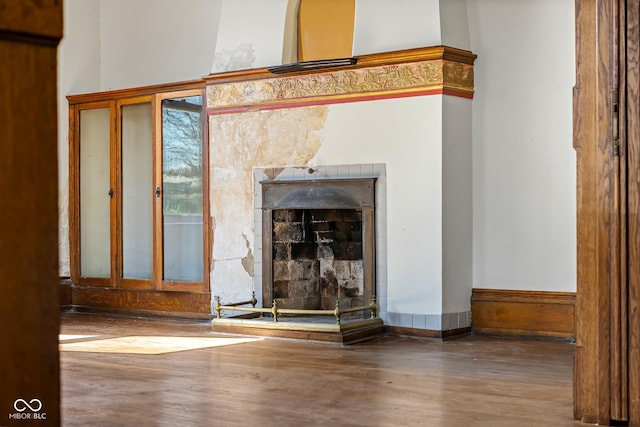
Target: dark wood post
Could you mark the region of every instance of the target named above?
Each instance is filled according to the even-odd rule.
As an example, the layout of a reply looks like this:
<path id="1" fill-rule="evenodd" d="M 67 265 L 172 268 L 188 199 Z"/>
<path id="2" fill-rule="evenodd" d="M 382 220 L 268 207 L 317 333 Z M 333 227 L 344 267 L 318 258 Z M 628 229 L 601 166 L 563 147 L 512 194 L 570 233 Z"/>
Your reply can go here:
<path id="1" fill-rule="evenodd" d="M 57 45 L 62 36 L 62 0 L 0 0 L 0 290 L 0 363 L 2 367 L 0 393 L 0 425 L 28 425 L 55 426 L 60 424 L 60 391 L 58 342 L 60 306 L 58 288 L 58 272 L 57 97 Z"/>

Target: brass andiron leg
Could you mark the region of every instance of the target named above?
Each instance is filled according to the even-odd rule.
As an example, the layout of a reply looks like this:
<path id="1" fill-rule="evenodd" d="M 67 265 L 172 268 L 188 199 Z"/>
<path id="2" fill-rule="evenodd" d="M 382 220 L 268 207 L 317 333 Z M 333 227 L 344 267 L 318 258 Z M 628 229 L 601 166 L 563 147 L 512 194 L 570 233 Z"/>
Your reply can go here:
<path id="1" fill-rule="evenodd" d="M 215 295 L 216 305 L 215 309 L 217 313 L 217 318 L 220 319 L 221 317 L 221 308 L 220 297 Z"/>
<path id="2" fill-rule="evenodd" d="M 274 298 L 273 303 L 272 309 L 272 313 L 274 321 L 275 322 L 279 321 L 278 320 L 277 317 L 278 313 L 277 308 L 277 299 Z"/>
<path id="3" fill-rule="evenodd" d="M 377 317 L 379 308 L 376 302 L 376 295 L 372 296 L 370 305 L 371 309 L 371 317 L 372 319 Z"/>
<path id="4" fill-rule="evenodd" d="M 341 319 L 342 311 L 340 307 L 339 300 L 336 300 L 336 307 L 334 311 L 334 315 L 336 318 L 337 324 L 340 325 L 341 323 Z"/>

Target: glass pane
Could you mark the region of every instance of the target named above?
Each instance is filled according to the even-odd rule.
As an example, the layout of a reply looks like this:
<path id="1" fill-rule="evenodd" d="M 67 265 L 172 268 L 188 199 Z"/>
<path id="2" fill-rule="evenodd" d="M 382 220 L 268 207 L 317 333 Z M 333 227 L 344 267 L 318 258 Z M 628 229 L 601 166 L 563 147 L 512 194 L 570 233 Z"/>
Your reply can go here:
<path id="1" fill-rule="evenodd" d="M 152 108 L 150 103 L 123 106 L 121 110 L 122 118 L 122 212 L 123 268 L 123 277 L 138 279 L 152 279 L 153 265 L 153 202 L 152 137 Z"/>
<path id="2" fill-rule="evenodd" d="M 110 277 L 110 198 L 109 194 L 110 186 L 110 110 L 106 108 L 86 110 L 80 111 L 80 247 L 80 275 L 86 277 Z"/>
<path id="3" fill-rule="evenodd" d="M 164 280 L 187 281 L 203 281 L 203 196 L 202 173 L 202 96 L 193 97 L 167 99 L 162 102 L 162 134 L 163 204 L 163 241 L 164 255 L 163 276 Z"/>

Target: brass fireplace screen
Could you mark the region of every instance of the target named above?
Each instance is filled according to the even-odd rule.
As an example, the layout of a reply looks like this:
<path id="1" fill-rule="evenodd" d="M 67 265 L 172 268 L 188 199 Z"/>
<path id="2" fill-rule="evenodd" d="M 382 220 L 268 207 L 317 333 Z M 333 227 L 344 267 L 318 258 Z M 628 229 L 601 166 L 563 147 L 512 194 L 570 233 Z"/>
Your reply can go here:
<path id="1" fill-rule="evenodd" d="M 348 316 L 361 311 L 365 315 L 369 311 L 371 320 L 378 317 L 379 308 L 373 295 L 371 301 L 368 305 L 341 309 L 338 299 L 334 310 L 283 309 L 278 307 L 277 299 L 273 299 L 273 304 L 271 308 L 256 308 L 257 300 L 254 292 L 251 300 L 244 301 L 233 303 L 222 304 L 219 296 L 215 296 L 216 304 L 215 308 L 218 319 L 222 318 L 222 312 L 227 311 L 237 311 L 260 315 L 267 314 L 271 314 L 274 322 L 279 322 L 279 315 L 311 315 L 334 316 L 338 325 L 342 323 L 343 316 Z M 250 305 L 252 307 L 244 307 Z"/>

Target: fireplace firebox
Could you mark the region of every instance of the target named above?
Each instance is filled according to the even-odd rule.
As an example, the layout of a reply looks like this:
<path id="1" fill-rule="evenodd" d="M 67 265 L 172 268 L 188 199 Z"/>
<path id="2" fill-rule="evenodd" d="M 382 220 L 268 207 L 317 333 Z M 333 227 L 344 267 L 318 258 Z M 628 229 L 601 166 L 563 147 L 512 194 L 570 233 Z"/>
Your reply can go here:
<path id="1" fill-rule="evenodd" d="M 334 179 L 295 181 L 262 181 L 263 203 L 263 307 L 271 307 L 275 298 L 279 307 L 309 310 L 333 310 L 337 303 L 343 308 L 367 305 L 375 294 L 375 178 L 357 179 Z"/>

